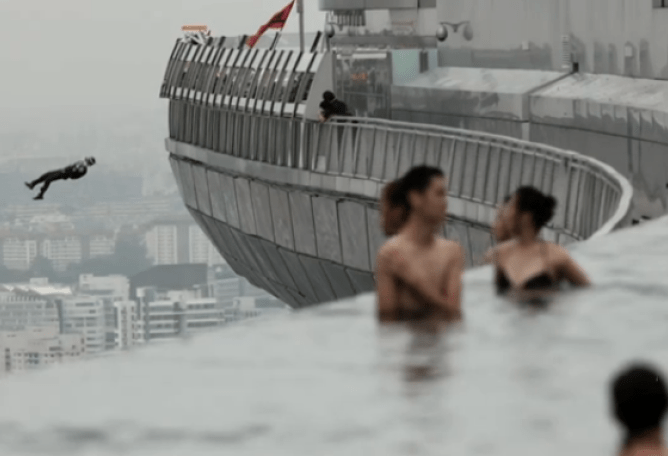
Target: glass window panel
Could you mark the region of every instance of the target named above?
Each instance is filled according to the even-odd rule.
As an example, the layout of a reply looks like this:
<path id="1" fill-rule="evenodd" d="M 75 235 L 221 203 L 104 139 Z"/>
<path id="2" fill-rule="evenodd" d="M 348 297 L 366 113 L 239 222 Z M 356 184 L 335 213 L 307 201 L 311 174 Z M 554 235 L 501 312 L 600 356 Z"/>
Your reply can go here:
<path id="1" fill-rule="evenodd" d="M 223 48 L 218 47 L 214 53 L 208 74 L 206 85 L 204 88 L 206 95 L 206 101 L 208 105 L 211 101 L 209 96 L 213 91 L 213 89 L 217 80 L 217 75 L 219 71 L 219 65 L 220 61 L 223 56 L 224 52 Z"/>
<path id="2" fill-rule="evenodd" d="M 262 101 L 265 94 L 269 85 L 270 85 L 274 67 L 278 60 L 279 55 L 275 52 L 271 52 L 270 60 L 268 58 L 267 64 L 259 79 L 257 89 L 254 94 L 254 98 L 256 99 L 255 106 L 256 111 L 261 109 L 263 105 Z"/>
<path id="3" fill-rule="evenodd" d="M 174 89 L 173 96 L 177 96 L 180 94 L 180 90 L 176 90 L 181 87 L 182 81 L 186 71 L 186 64 L 188 60 L 188 56 L 191 51 L 192 44 L 184 42 L 182 52 L 174 72 L 173 78 L 173 85 Z"/>
<path id="4" fill-rule="evenodd" d="M 238 109 L 245 109 L 247 104 L 247 98 L 249 94 L 251 85 L 255 78 L 256 72 L 256 63 L 261 57 L 260 52 L 254 52 L 252 56 L 247 63 L 245 74 L 242 80 L 240 80 L 237 96 L 239 97 L 236 102 Z"/>
<path id="5" fill-rule="evenodd" d="M 240 108 L 247 109 L 249 108 L 252 101 L 252 95 L 257 89 L 257 82 L 261 72 L 260 67 L 264 62 L 267 55 L 267 51 L 263 49 L 259 49 L 251 64 L 251 68 L 246 79 L 242 93 L 239 95 L 243 98 L 240 102 Z"/>
<path id="6" fill-rule="evenodd" d="M 237 97 L 244 81 L 247 75 L 247 71 L 251 61 L 255 54 L 255 51 L 251 50 L 246 52 L 242 59 L 240 59 L 240 65 L 239 63 L 240 70 L 237 75 L 234 81 L 230 92 L 230 96 Z"/>
<path id="7" fill-rule="evenodd" d="M 205 80 L 206 72 L 206 66 L 205 62 L 208 60 L 209 56 L 213 49 L 207 46 L 203 50 L 200 54 L 196 67 L 196 73 L 193 78 L 193 83 L 192 87 L 194 91 L 201 91 Z"/>
<path id="8" fill-rule="evenodd" d="M 161 89 L 161 96 L 165 96 L 167 91 L 168 85 L 170 80 L 170 76 L 173 70 L 175 64 L 175 60 L 179 50 L 180 40 L 176 40 L 170 56 L 166 70 L 163 79 L 163 85 Z"/>
<path id="9" fill-rule="evenodd" d="M 185 44 L 180 39 L 177 45 L 177 50 L 172 63 L 168 77 L 168 88 L 167 94 L 170 98 L 173 93 L 173 89 L 175 85 L 177 79 L 177 75 L 180 70 L 182 63 L 183 54 L 185 51 Z"/>
<path id="10" fill-rule="evenodd" d="M 227 61 L 232 51 L 224 47 L 218 63 L 215 67 L 214 79 L 212 84 L 211 93 L 215 94 L 219 93 L 223 84 L 224 80 L 224 75 Z"/>
<path id="11" fill-rule="evenodd" d="M 294 70 L 296 58 L 298 53 L 291 51 L 287 51 L 284 63 L 281 68 L 281 72 L 278 75 L 274 92 L 272 96 L 273 104 L 273 113 L 278 116 L 282 111 L 288 84 L 289 86 L 289 80 Z"/>
<path id="12" fill-rule="evenodd" d="M 264 77 L 264 73 L 267 71 L 267 67 L 274 57 L 274 53 L 272 52 L 262 50 L 263 54 L 259 62 L 257 71 L 255 75 L 254 74 L 254 79 L 251 83 L 250 88 L 249 98 L 256 99 L 259 92 L 259 88 L 261 85 Z M 253 102 L 253 106 L 256 104 Z"/>
<path id="13" fill-rule="evenodd" d="M 280 80 L 288 58 L 289 58 L 290 51 L 283 51 L 273 74 L 271 81 L 271 85 L 268 92 L 266 93 L 265 100 L 271 103 L 265 105 L 265 107 L 271 108 L 276 95 L 277 95 L 280 84 Z"/>
<path id="14" fill-rule="evenodd" d="M 235 49 L 230 56 L 227 65 L 228 69 L 223 76 L 223 80 L 224 79 L 220 94 L 224 96 L 228 95 L 230 89 L 233 82 L 234 81 L 239 70 L 237 63 L 241 54 L 240 51 Z"/>
<path id="15" fill-rule="evenodd" d="M 180 77 L 177 86 L 180 89 L 177 95 L 181 96 L 183 92 L 182 88 L 186 87 L 190 73 L 193 59 L 196 54 L 197 50 L 197 46 L 189 43 L 189 47 L 185 56 Z"/>

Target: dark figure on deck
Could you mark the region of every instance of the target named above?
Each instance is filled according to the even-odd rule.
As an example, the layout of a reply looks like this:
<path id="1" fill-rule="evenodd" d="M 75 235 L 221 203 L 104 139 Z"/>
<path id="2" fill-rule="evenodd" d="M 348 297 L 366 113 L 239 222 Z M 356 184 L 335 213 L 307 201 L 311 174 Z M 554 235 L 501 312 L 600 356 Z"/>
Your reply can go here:
<path id="1" fill-rule="evenodd" d="M 615 377 L 611 385 L 612 407 L 614 416 L 622 426 L 624 433 L 624 438 L 619 452 L 619 456 L 660 456 L 666 456 L 668 452 L 663 436 L 663 429 L 662 422 L 668 409 L 668 392 L 661 374 L 653 367 L 643 363 L 629 366 Z"/>
<path id="2" fill-rule="evenodd" d="M 346 104 L 343 102 L 337 99 L 335 95 L 331 91 L 327 91 L 323 93 L 323 100 L 320 104 L 320 121 L 323 122 L 328 121 L 330 117 L 335 116 L 349 116 L 351 115 Z"/>
<path id="3" fill-rule="evenodd" d="M 77 162 L 64 168 L 47 172 L 34 181 L 24 183 L 31 190 L 38 184 L 43 183 L 43 184 L 38 195 L 32 198 L 36 200 L 42 200 L 45 193 L 53 181 L 60 180 L 72 179 L 74 180 L 83 177 L 87 172 L 87 168 L 95 164 L 96 162 L 94 157 L 88 157 L 83 160 Z"/>

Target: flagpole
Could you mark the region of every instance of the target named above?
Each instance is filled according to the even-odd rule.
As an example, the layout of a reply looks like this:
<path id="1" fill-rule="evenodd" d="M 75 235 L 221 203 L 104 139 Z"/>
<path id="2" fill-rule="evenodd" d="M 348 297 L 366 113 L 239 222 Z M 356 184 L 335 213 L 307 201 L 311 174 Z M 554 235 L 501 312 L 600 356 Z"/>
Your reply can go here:
<path id="1" fill-rule="evenodd" d="M 303 0 L 297 0 L 297 9 L 300 16 L 300 49 L 303 53 L 304 49 L 304 9 Z"/>

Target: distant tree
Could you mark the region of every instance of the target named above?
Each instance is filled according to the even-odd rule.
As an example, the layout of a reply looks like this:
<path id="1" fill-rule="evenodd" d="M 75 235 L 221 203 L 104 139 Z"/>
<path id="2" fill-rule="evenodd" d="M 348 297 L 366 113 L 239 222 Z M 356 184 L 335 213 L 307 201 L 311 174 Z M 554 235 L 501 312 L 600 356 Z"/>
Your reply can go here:
<path id="1" fill-rule="evenodd" d="M 73 263 L 69 265 L 67 269 L 68 275 L 72 275 L 77 277 L 81 274 L 88 273 L 97 276 L 103 276 L 113 274 L 116 269 L 114 266 L 114 259 L 112 254 L 107 256 L 92 258 L 79 263 Z"/>
<path id="2" fill-rule="evenodd" d="M 49 281 L 57 281 L 58 276 L 50 260 L 42 256 L 37 256 L 33 261 L 29 270 L 30 277 L 45 277 L 49 279 Z"/>
<path id="3" fill-rule="evenodd" d="M 147 252 L 145 247 L 141 242 L 139 236 L 131 234 L 119 234 L 116 243 L 115 251 L 112 257 L 114 265 L 118 265 L 121 269 L 116 273 L 128 276 L 132 276 L 144 270 L 148 269 L 153 265 L 147 256 Z"/>
<path id="4" fill-rule="evenodd" d="M 29 277 L 28 271 L 15 270 L 7 268 L 3 265 L 0 265 L 0 283 L 15 283 L 22 282 L 26 281 Z"/>

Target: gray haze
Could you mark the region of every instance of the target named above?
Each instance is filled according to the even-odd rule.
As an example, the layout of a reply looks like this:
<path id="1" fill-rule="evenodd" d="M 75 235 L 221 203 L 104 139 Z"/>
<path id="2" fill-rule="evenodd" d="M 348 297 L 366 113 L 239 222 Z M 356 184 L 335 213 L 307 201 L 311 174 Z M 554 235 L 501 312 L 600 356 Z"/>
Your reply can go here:
<path id="1" fill-rule="evenodd" d="M 207 24 L 215 36 L 251 34 L 275 13 L 287 4 L 288 0 L 117 0 L 110 1 L 90 0 L 36 0 L 18 1 L 0 0 L 0 54 L 3 60 L 3 73 L 0 88 L 0 132 L 24 128 L 29 120 L 37 129 L 47 123 L 68 125 L 75 121 L 111 116 L 123 116 L 133 112 L 166 107 L 166 101 L 157 98 L 167 61 L 175 39 L 181 35 L 180 26 L 191 23 Z M 315 31 L 323 28 L 325 14 L 318 11 L 317 0 L 306 0 L 306 31 Z M 298 16 L 294 10 L 285 32 L 298 31 Z"/>

